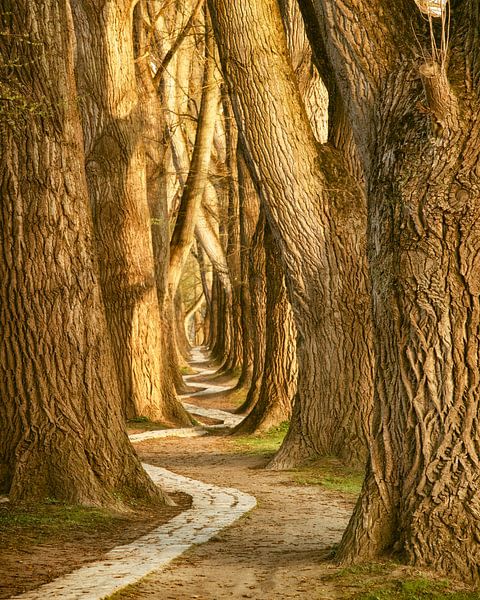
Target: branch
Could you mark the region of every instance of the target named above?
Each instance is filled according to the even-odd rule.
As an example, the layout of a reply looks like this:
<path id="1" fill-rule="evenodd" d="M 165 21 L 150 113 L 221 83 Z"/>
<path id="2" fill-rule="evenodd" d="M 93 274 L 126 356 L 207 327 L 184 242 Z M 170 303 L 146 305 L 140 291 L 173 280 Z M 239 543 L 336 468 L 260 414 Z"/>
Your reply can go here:
<path id="1" fill-rule="evenodd" d="M 458 110 L 458 102 L 452 90 L 444 68 L 436 62 L 429 62 L 422 64 L 419 70 L 425 90 L 427 106 L 430 112 L 438 123 L 443 127 L 452 126 L 457 122 Z"/>
<path id="2" fill-rule="evenodd" d="M 203 5 L 204 0 L 197 0 L 197 3 L 194 8 L 192 13 L 185 26 L 163 59 L 153 79 L 154 85 L 158 86 L 162 76 L 169 64 L 175 54 L 188 34 L 194 23 Z"/>

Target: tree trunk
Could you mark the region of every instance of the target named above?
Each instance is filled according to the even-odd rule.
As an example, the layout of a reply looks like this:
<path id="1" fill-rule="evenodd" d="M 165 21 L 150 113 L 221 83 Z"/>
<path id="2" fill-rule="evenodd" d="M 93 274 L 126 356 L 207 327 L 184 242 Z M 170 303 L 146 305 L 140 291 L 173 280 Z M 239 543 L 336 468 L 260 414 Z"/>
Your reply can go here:
<path id="1" fill-rule="evenodd" d="M 169 293 L 173 299 L 178 287 L 183 268 L 193 242 L 195 225 L 207 181 L 218 107 L 218 85 L 215 79 L 215 46 L 210 26 L 206 22 L 206 57 L 203 84 L 203 91 L 194 149 L 189 172 L 182 196 L 178 213 L 171 241 L 169 274 L 168 279 Z"/>
<path id="2" fill-rule="evenodd" d="M 330 28 L 325 40 L 331 62 L 344 72 L 340 86 L 367 178 L 369 201 L 369 255 L 372 280 L 377 367 L 375 382 L 374 426 L 367 477 L 354 515 L 341 544 L 339 557 L 345 561 L 370 559 L 393 547 L 409 562 L 478 583 L 480 558 L 479 491 L 478 457 L 480 442 L 478 419 L 480 397 L 479 340 L 480 305 L 479 300 L 480 103 L 478 85 L 480 78 L 480 8 L 477 2 L 452 3 L 448 67 L 442 52 L 431 54 L 430 42 L 418 51 L 428 27 L 414 3 L 394 5 L 389 13 L 358 0 L 355 18 L 343 14 L 338 4 L 325 0 L 318 4 L 323 22 Z M 360 43 L 359 21 L 370 44 Z M 430 56 L 424 64 L 419 64 L 418 56 Z"/>
<path id="3" fill-rule="evenodd" d="M 147 190 L 146 156 L 143 141 L 143 123 L 135 73 L 131 0 L 110 3 L 103 0 L 79 0 L 73 3 L 77 45 L 77 76 L 83 121 L 87 174 L 100 266 L 102 290 L 120 387 L 122 405 L 126 419 L 140 414 L 151 419 L 178 424 L 178 416 L 183 423 L 189 420 L 172 397 L 166 406 L 163 391 L 161 322 L 158 301 Z"/>
<path id="4" fill-rule="evenodd" d="M 258 400 L 260 392 L 264 370 L 266 339 L 266 261 L 264 240 L 265 224 L 265 215 L 261 207 L 255 232 L 253 236 L 249 265 L 249 278 L 252 324 L 254 334 L 253 339 L 253 367 L 251 384 L 245 402 L 235 411 L 240 414 L 248 412 L 253 408 Z"/>
<path id="5" fill-rule="evenodd" d="M 319 146 L 312 132 L 288 58 L 285 36 L 277 3 L 273 0 L 260 0 L 254 3 L 237 2 L 233 5 L 222 0 L 210 0 L 211 13 L 226 78 L 229 84 L 240 134 L 247 151 L 249 167 L 260 193 L 273 234 L 279 243 L 298 334 L 297 352 L 299 372 L 294 420 L 283 446 L 274 463 L 275 468 L 289 467 L 315 454 L 338 456 L 363 465 L 366 450 L 364 428 L 368 421 L 372 388 L 372 361 L 370 341 L 369 294 L 367 287 L 365 247 L 365 209 L 361 192 L 344 167 L 341 153 L 326 145 Z"/>
<path id="6" fill-rule="evenodd" d="M 239 148 L 237 154 L 239 196 L 240 242 L 241 284 L 240 294 L 241 308 L 242 338 L 243 353 L 242 362 L 242 370 L 236 388 L 240 389 L 246 386 L 250 388 L 252 381 L 254 354 L 254 340 L 255 332 L 253 328 L 250 288 L 249 284 L 250 276 L 250 256 L 252 249 L 252 242 L 259 216 L 259 199 L 243 156 Z"/>
<path id="7" fill-rule="evenodd" d="M 18 0 L 1 13 L 2 42 L 0 49 L 3 65 L 15 59 L 10 69 L 8 83 L 1 83 L 6 96 L 12 99 L 1 114 L 0 125 L 4 151 L 0 157 L 0 182 L 2 193 L 0 216 L 0 321 L 3 333 L 0 337 L 0 423 L 3 433 L 0 439 L 0 489 L 14 501 L 31 501 L 52 498 L 71 503 L 118 507 L 133 498 L 165 500 L 143 470 L 123 427 L 118 399 L 118 389 L 99 283 L 84 167 L 84 155 L 73 67 L 73 27 L 69 4 L 66 0 Z"/>
<path id="8" fill-rule="evenodd" d="M 241 286 L 242 288 L 241 270 L 240 223 L 240 213 L 237 166 L 237 133 L 233 118 L 230 101 L 227 93 L 223 87 L 222 92 L 222 102 L 225 125 L 227 180 L 226 192 L 227 202 L 227 224 L 226 229 L 227 239 L 226 256 L 229 269 L 232 291 L 231 298 L 227 298 L 228 313 L 229 318 L 224 321 L 227 327 L 229 342 L 228 351 L 222 369 L 227 374 L 231 373 L 238 375 L 237 371 L 241 368 L 243 356 Z"/>
<path id="9" fill-rule="evenodd" d="M 296 343 L 296 332 L 291 307 L 288 300 L 282 267 L 279 258 L 279 251 L 276 243 L 266 225 L 265 239 L 267 274 L 267 287 L 266 318 L 268 325 L 266 333 L 266 343 L 264 369 L 261 388 L 258 400 L 251 412 L 235 429 L 235 433 L 247 434 L 267 430 L 290 419 L 297 380 Z"/>

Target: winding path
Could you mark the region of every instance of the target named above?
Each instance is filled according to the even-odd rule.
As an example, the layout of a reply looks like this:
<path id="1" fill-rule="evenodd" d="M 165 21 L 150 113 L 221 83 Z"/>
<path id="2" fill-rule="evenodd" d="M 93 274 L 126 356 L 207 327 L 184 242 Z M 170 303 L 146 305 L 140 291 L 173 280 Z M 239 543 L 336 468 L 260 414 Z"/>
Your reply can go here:
<path id="1" fill-rule="evenodd" d="M 172 472 L 160 467 L 143 463 L 144 467 L 155 482 L 168 492 L 180 491 L 192 496 L 192 507 L 158 528 L 129 544 L 119 546 L 107 553 L 102 561 L 93 563 L 31 591 L 14 597 L 25 600 L 42 600 L 46 598 L 66 600 L 99 600 L 159 569 L 180 555 L 193 545 L 203 543 L 256 506 L 256 497 L 232 488 L 227 488 L 201 482 Z M 204 435 L 207 430 L 202 427 L 144 432 L 130 436 L 134 442 L 163 437 L 194 437 Z M 223 421 L 222 427 L 235 425 L 242 418 L 224 411 L 207 409 L 184 403 L 185 407 L 193 414 Z M 201 367 L 206 358 L 199 349 L 194 349 L 192 364 L 199 372 L 184 378 L 212 374 L 213 370 Z M 187 398 L 225 391 L 229 386 L 210 385 L 205 389 L 187 396 Z"/>

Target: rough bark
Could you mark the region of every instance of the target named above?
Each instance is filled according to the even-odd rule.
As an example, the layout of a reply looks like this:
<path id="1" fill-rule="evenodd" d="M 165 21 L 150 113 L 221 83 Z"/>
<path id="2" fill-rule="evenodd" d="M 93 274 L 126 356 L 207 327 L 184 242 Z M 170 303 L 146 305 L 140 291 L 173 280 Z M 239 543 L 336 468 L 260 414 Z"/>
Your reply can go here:
<path id="1" fill-rule="evenodd" d="M 261 208 L 255 232 L 253 236 L 249 264 L 249 279 L 252 325 L 254 331 L 253 342 L 253 366 L 251 384 L 244 403 L 235 412 L 242 414 L 251 410 L 258 400 L 260 392 L 264 370 L 266 339 L 266 262 L 264 241 L 265 221 L 265 212 Z"/>
<path id="2" fill-rule="evenodd" d="M 239 196 L 240 244 L 241 287 L 240 291 L 243 354 L 242 361 L 242 370 L 236 387 L 239 389 L 247 385 L 251 388 L 254 354 L 254 340 L 255 332 L 253 327 L 250 288 L 249 284 L 250 274 L 250 256 L 252 248 L 252 242 L 259 216 L 259 200 L 244 158 L 240 149 L 237 149 L 238 182 Z"/>
<path id="3" fill-rule="evenodd" d="M 2 331 L 0 338 L 0 423 L 3 431 L 0 441 L 0 489 L 14 501 L 29 501 L 53 498 L 71 503 L 118 506 L 132 498 L 165 500 L 143 470 L 123 427 L 118 400 L 118 389 L 99 283 L 84 167 L 84 155 L 80 120 L 77 108 L 73 60 L 73 27 L 69 4 L 66 0 L 19 0 L 3 4 L 0 18 L 3 35 L 0 50 L 3 65 L 14 59 L 7 81 L 1 85 L 13 100 L 5 104 L 0 119 L 3 151 L 0 156 L 1 209 L 0 214 L 0 320 Z M 8 118 L 8 110 L 19 109 L 14 119 Z"/>
<path id="4" fill-rule="evenodd" d="M 110 2 L 103 0 L 76 0 L 73 4 L 77 45 L 76 69 L 84 134 L 87 177 L 93 214 L 96 240 L 100 264 L 101 282 L 124 414 L 127 419 L 140 414 L 154 420 L 176 423 L 183 411 L 173 398 L 166 398 L 163 393 L 161 322 L 159 310 L 153 252 L 150 214 L 147 195 L 147 175 L 142 112 L 135 73 L 132 13 L 133 3 L 129 0 Z M 183 423 L 189 420 L 183 415 Z"/>
<path id="5" fill-rule="evenodd" d="M 366 449 L 364 427 L 367 422 L 372 389 L 372 366 L 365 250 L 365 211 L 362 194 L 344 167 L 341 153 L 326 145 L 320 146 L 313 135 L 288 58 L 288 51 L 278 5 L 272 0 L 263 0 L 252 4 L 243 1 L 230 6 L 223 0 L 210 0 L 210 6 L 226 79 L 229 84 L 240 135 L 247 151 L 249 166 L 266 209 L 267 218 L 280 247 L 298 333 L 297 354 L 299 366 L 295 419 L 275 464 L 275 468 L 288 467 L 314 454 L 335 455 L 363 464 Z"/>
<path id="6" fill-rule="evenodd" d="M 215 77 L 215 47 L 212 33 L 207 22 L 206 27 L 206 57 L 203 84 L 203 91 L 195 143 L 189 172 L 182 196 L 178 213 L 171 241 L 169 274 L 168 279 L 169 294 L 174 297 L 184 265 L 194 239 L 194 230 L 197 217 L 205 189 L 207 179 L 218 107 L 218 87 Z"/>
<path id="7" fill-rule="evenodd" d="M 265 233 L 266 265 L 267 278 L 266 311 L 266 318 L 268 325 L 266 333 L 266 345 L 263 377 L 258 400 L 250 413 L 235 429 L 235 433 L 247 434 L 257 432 L 265 431 L 290 419 L 297 380 L 296 341 L 296 331 L 291 308 L 287 294 L 282 266 L 279 259 L 279 251 L 276 243 L 269 230 L 267 225 Z"/>
<path id="8" fill-rule="evenodd" d="M 227 221 L 225 230 L 227 239 L 226 256 L 229 269 L 232 292 L 231 298 L 227 298 L 227 316 L 225 322 L 228 340 L 228 349 L 222 369 L 226 373 L 238 374 L 237 372 L 242 366 L 243 355 L 241 290 L 242 286 L 241 271 L 240 224 L 240 213 L 237 164 L 237 140 L 238 136 L 234 121 L 230 100 L 224 86 L 222 92 L 222 101 L 225 129 L 226 159 L 227 174 L 226 181 L 226 188 L 227 210 L 226 215 Z"/>
<path id="9" fill-rule="evenodd" d="M 339 83 L 367 177 L 369 204 L 369 256 L 372 281 L 377 366 L 375 382 L 374 427 L 367 476 L 361 496 L 339 551 L 342 560 L 370 559 L 393 547 L 411 563 L 479 582 L 479 435 L 477 415 L 479 408 L 479 277 L 480 103 L 478 89 L 480 78 L 480 8 L 477 2 L 453 2 L 448 66 L 430 61 L 419 65 L 417 43 L 423 44 L 421 55 L 428 56 L 430 45 L 426 25 L 414 5 L 396 5 L 386 12 L 379 1 L 372 10 L 371 3 L 356 1 L 342 5 L 324 0 L 315 4 L 329 32 L 324 35 L 331 62 L 338 67 Z M 355 19 L 344 11 L 355 9 Z M 370 44 L 362 44 L 363 36 L 367 36 Z"/>

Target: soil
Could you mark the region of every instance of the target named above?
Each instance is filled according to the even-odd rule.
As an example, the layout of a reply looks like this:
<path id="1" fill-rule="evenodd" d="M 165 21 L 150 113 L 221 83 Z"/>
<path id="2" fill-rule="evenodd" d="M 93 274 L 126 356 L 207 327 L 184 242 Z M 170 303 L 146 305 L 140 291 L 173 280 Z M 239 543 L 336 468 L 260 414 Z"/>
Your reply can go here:
<path id="1" fill-rule="evenodd" d="M 215 600 L 249 598 L 259 600 L 349 600 L 387 585 L 397 590 L 408 578 L 423 577 L 422 573 L 388 561 L 343 569 L 331 560 L 335 546 L 340 540 L 354 507 L 355 494 L 329 490 L 318 483 L 320 470 L 312 464 L 303 471 L 269 471 L 264 468 L 273 455 L 242 443 L 236 437 L 219 432 L 196 438 L 165 438 L 148 440 L 135 445 L 142 461 L 163 467 L 180 474 L 224 487 L 233 487 L 256 496 L 258 506 L 202 545 L 194 546 L 166 567 L 112 596 L 111 600 L 163 599 L 168 600 Z M 156 515 L 117 515 L 98 524 L 73 528 L 60 527 L 38 540 L 39 527 L 2 527 L 2 511 L 12 511 L 8 505 L 0 505 L 0 599 L 30 589 L 100 557 L 112 547 L 131 541 L 188 507 L 188 498 L 176 496 L 179 508 L 168 508 Z M 224 410 L 229 408 L 229 392 L 188 400 L 195 404 Z M 368 598 L 408 598 L 403 595 L 386 596 L 381 593 Z M 461 598 L 480 598 L 475 594 Z M 426 599 L 440 596 L 420 595 Z"/>
<path id="2" fill-rule="evenodd" d="M 177 506 L 138 510 L 127 514 L 95 509 L 83 509 L 54 504 L 48 504 L 27 508 L 15 508 L 6 503 L 0 504 L 0 598 L 4 599 L 36 588 L 78 568 L 89 562 L 101 559 L 110 550 L 116 546 L 128 543 L 166 522 L 191 506 L 191 497 L 185 494 L 172 494 Z"/>
<path id="3" fill-rule="evenodd" d="M 228 436 L 207 436 L 202 438 L 149 440 L 136 445 L 143 461 L 165 467 L 180 474 L 251 493 L 257 498 L 258 506 L 235 524 L 221 532 L 206 544 L 194 547 L 162 571 L 149 576 L 137 584 L 115 595 L 115 599 L 163 598 L 173 600 L 240 598 L 275 600 L 294 598 L 331 600 L 348 596 L 337 595 L 337 585 L 328 581 L 330 575 L 339 569 L 328 560 L 333 545 L 339 541 L 354 506 L 355 496 L 330 492 L 318 486 L 307 486 L 296 483 L 293 472 L 276 472 L 263 470 L 270 457 L 253 454 L 239 453 L 234 440 Z"/>

